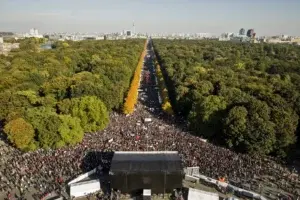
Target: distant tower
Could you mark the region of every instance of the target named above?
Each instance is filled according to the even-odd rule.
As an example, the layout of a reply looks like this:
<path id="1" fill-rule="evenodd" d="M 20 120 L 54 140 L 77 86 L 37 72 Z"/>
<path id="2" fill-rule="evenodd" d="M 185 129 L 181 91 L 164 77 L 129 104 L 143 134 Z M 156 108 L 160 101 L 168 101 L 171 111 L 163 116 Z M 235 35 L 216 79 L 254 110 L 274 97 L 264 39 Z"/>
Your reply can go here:
<path id="1" fill-rule="evenodd" d="M 133 20 L 133 28 L 132 32 L 133 30 L 133 35 L 135 35 L 136 34 L 135 29 L 135 24 Z"/>
<path id="2" fill-rule="evenodd" d="M 245 35 L 245 29 L 243 28 L 241 28 L 239 32 L 239 35 Z"/>

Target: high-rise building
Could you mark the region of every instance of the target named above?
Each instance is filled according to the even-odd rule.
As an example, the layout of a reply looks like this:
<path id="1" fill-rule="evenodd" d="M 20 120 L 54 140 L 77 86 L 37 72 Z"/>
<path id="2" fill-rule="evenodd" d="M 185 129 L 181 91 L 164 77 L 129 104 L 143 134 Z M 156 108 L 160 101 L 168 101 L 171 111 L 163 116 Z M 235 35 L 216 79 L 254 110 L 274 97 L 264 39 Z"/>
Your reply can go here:
<path id="1" fill-rule="evenodd" d="M 37 29 L 33 28 L 29 30 L 29 33 L 27 33 L 26 32 L 25 37 L 32 37 L 39 38 L 43 38 L 43 35 L 40 35 Z"/>
<path id="2" fill-rule="evenodd" d="M 245 29 L 243 28 L 241 28 L 239 32 L 239 35 L 245 35 Z"/>
<path id="3" fill-rule="evenodd" d="M 30 29 L 29 34 L 33 36 L 35 33 L 35 29 Z"/>
<path id="4" fill-rule="evenodd" d="M 132 32 L 133 31 L 129 30 L 124 31 L 126 32 L 126 36 L 132 36 Z"/>
<path id="5" fill-rule="evenodd" d="M 254 31 L 254 29 L 249 29 L 247 32 L 247 36 L 249 37 L 253 37 Z"/>
<path id="6" fill-rule="evenodd" d="M 39 34 L 37 29 L 34 29 L 34 34 L 35 36 L 39 35 Z"/>

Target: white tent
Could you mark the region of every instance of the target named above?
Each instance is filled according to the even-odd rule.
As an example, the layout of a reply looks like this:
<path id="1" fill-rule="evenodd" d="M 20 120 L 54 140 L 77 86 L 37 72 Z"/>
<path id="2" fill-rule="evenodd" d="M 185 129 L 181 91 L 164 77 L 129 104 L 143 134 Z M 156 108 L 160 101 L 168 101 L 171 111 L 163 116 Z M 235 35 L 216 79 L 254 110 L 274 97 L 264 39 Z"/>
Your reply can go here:
<path id="1" fill-rule="evenodd" d="M 88 178 L 89 176 L 96 173 L 96 168 L 92 170 L 79 176 L 68 183 L 69 186 L 74 183 L 76 183 L 83 180 L 84 179 Z"/>
<path id="2" fill-rule="evenodd" d="M 219 196 L 218 194 L 204 191 L 191 188 L 189 188 L 188 196 L 188 200 L 201 200 L 199 199 L 204 200 L 219 200 Z"/>
<path id="3" fill-rule="evenodd" d="M 100 181 L 98 179 L 96 180 L 86 181 L 84 182 L 74 183 L 70 185 L 70 196 L 73 197 L 80 197 L 88 195 L 88 194 L 96 192 L 100 190 L 101 189 L 100 185 Z"/>

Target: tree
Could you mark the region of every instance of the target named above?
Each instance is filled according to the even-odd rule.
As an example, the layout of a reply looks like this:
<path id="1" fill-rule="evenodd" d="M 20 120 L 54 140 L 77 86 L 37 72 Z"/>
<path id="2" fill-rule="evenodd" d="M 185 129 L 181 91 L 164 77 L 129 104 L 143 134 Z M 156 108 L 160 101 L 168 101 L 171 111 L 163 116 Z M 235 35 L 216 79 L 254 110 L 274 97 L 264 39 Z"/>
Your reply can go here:
<path id="1" fill-rule="evenodd" d="M 59 148 L 66 145 L 72 145 L 77 143 L 82 140 L 84 134 L 80 119 L 69 115 L 58 115 L 54 109 L 45 107 L 40 107 L 34 108 L 28 110 L 26 115 L 27 119 L 31 122 L 33 126 L 36 131 L 36 133 L 40 146 L 44 148 Z"/>
<path id="2" fill-rule="evenodd" d="M 249 119 L 247 123 L 247 128 L 244 134 L 245 139 L 244 142 L 245 151 L 248 152 L 253 153 L 268 154 L 274 150 L 274 145 L 276 140 L 275 129 L 274 131 L 275 124 L 270 121 L 270 108 L 265 102 L 254 99 L 252 99 L 247 106 L 248 107 Z"/>
<path id="3" fill-rule="evenodd" d="M 7 116 L 11 111 L 11 106 L 12 108 L 11 104 L 12 105 L 10 101 L 12 95 L 11 91 L 4 91 L 6 92 L 1 92 L 0 95 L 0 105 L 1 103 L 0 110 L 0 120 L 2 120 L 6 118 Z"/>
<path id="4" fill-rule="evenodd" d="M 59 115 L 59 119 L 61 120 L 61 124 L 59 128 L 58 127 L 58 132 L 62 140 L 61 141 L 59 146 L 67 144 L 69 144 L 73 145 L 79 142 L 81 142 L 83 137 L 84 133 L 83 129 L 80 124 L 80 119 L 75 117 L 71 117 L 70 115 Z"/>
<path id="5" fill-rule="evenodd" d="M 213 85 L 210 81 L 202 80 L 204 81 L 200 81 L 199 80 L 197 89 L 201 95 L 206 96 L 211 94 L 214 89 Z"/>
<path id="6" fill-rule="evenodd" d="M 269 154 L 283 156 L 296 140 L 295 136 L 299 131 L 298 120 L 300 112 L 300 88 L 299 67 L 300 49 L 294 46 L 265 44 L 259 45 L 250 45 L 220 42 L 216 41 L 176 40 L 171 41 L 158 39 L 153 41 L 159 64 L 164 67 L 164 77 L 167 81 L 167 88 L 170 94 L 172 104 L 178 114 L 188 117 L 189 127 L 194 131 L 221 143 L 226 142 L 228 146 L 240 151 L 263 154 Z"/>
<path id="7" fill-rule="evenodd" d="M 71 114 L 71 110 L 73 105 L 73 103 L 71 99 L 64 99 L 64 100 L 57 102 L 56 106 L 57 110 L 57 113 L 62 114 Z M 73 100 L 74 102 L 74 99 Z"/>
<path id="8" fill-rule="evenodd" d="M 61 100 L 67 97 L 68 97 L 68 93 L 67 89 L 70 87 L 71 83 L 71 81 L 69 77 L 60 76 L 46 83 L 42 86 L 41 91 L 44 94 L 42 95 L 54 94 L 57 100 Z"/>
<path id="9" fill-rule="evenodd" d="M 270 121 L 265 121 L 261 118 L 254 118 L 256 119 L 251 119 L 248 121 L 248 125 L 246 131 L 245 137 L 245 141 L 244 143 L 246 152 L 248 152 L 254 154 L 258 154 L 263 155 L 271 153 L 274 149 L 274 146 L 276 139 L 274 128 L 275 124 Z"/>
<path id="10" fill-rule="evenodd" d="M 243 133 L 245 133 L 247 126 L 247 117 L 248 113 L 247 109 L 243 106 L 236 106 L 231 109 L 230 110 L 227 116 L 224 120 L 224 131 L 226 143 L 230 148 L 234 147 L 238 147 L 243 143 L 245 139 Z"/>
<path id="11" fill-rule="evenodd" d="M 103 102 L 96 97 L 94 96 L 84 96 L 86 97 L 76 98 L 72 99 L 72 107 L 70 111 L 70 112 L 73 117 L 77 117 L 82 120 L 81 121 L 81 125 L 83 128 L 85 132 L 92 132 L 104 129 L 107 125 L 109 121 L 109 117 L 107 109 Z"/>
<path id="12" fill-rule="evenodd" d="M 59 143 L 62 139 L 60 135 L 59 133 L 58 135 L 58 130 L 61 125 L 61 121 L 56 113 L 52 108 L 42 107 L 39 107 L 35 108 L 27 109 L 26 118 L 33 126 L 36 132 L 37 137 L 39 144 L 42 148 L 54 148 L 59 147 Z"/>
<path id="13" fill-rule="evenodd" d="M 7 136 L 10 142 L 12 143 L 18 148 L 22 150 L 26 149 L 33 141 L 34 139 L 34 130 L 31 124 L 27 122 L 22 118 L 18 118 L 16 119 L 11 121 L 6 124 L 4 128 L 4 132 Z"/>
<path id="14" fill-rule="evenodd" d="M 298 124 L 299 117 L 298 116 L 292 109 L 286 109 L 279 107 L 274 107 L 276 108 L 272 109 L 271 118 L 273 123 L 277 125 L 275 127 L 276 139 L 276 143 L 274 147 L 274 148 L 277 152 L 278 155 L 282 156 L 286 156 L 286 151 L 290 145 L 295 143 L 296 141 L 296 131 Z"/>
<path id="15" fill-rule="evenodd" d="M 223 113 L 225 110 L 227 105 L 226 102 L 223 97 L 216 96 L 212 95 L 209 96 L 199 100 L 198 102 L 194 104 L 190 113 L 188 117 L 190 124 L 190 128 L 195 131 L 204 136 L 210 138 L 215 135 L 218 131 L 220 131 Z"/>
<path id="16" fill-rule="evenodd" d="M 80 128 L 81 124 L 86 124 L 85 131 L 93 131 L 104 128 L 108 122 L 108 112 L 123 107 L 125 93 L 129 90 L 130 81 L 139 62 L 141 66 L 143 60 L 139 59 L 146 40 L 108 41 L 56 42 L 54 50 L 42 50 L 38 47 L 45 41 L 38 39 L 31 38 L 29 39 L 20 40 L 20 49 L 10 53 L 10 56 L 0 56 L 0 122 L 7 123 L 19 118 L 23 118 L 32 125 L 35 132 L 35 136 L 33 142 L 28 145 L 28 149 L 34 149 L 35 147 L 50 148 L 55 148 L 75 143 L 81 140 L 83 136 L 83 132 Z M 84 122 L 78 121 L 78 118 L 72 116 L 72 113 L 84 118 Z M 85 96 L 94 96 L 95 102 L 90 99 L 86 102 Z"/>

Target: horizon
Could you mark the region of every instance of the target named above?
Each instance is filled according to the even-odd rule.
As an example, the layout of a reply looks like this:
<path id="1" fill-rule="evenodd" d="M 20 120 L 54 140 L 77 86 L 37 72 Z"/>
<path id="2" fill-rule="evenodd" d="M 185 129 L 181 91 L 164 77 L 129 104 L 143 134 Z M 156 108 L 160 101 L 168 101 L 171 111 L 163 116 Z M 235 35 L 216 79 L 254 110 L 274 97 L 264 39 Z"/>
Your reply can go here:
<path id="1" fill-rule="evenodd" d="M 10 1 L 8 0 L 1 0 L 0 15 L 0 23 L 1 31 L 22 32 L 27 32 L 32 28 L 37 28 L 41 33 L 58 32 L 87 32 L 91 33 L 95 32 L 102 33 L 120 32 L 123 30 L 131 30 L 134 21 L 137 33 L 146 33 L 150 34 L 167 33 L 210 33 L 214 35 L 219 35 L 226 32 L 231 32 L 236 33 L 242 28 L 247 30 L 253 28 L 258 35 L 264 35 L 268 36 L 277 35 L 285 35 L 300 36 L 300 26 L 297 26 L 300 15 L 298 11 L 300 7 L 300 1 L 292 0 L 288 2 L 280 0 L 261 2 L 254 0 L 250 2 L 234 0 L 227 2 L 219 0 L 213 0 L 209 2 L 202 0 L 166 0 L 162 1 L 154 0 L 145 0 L 141 1 L 133 0 L 126 2 L 119 0 L 106 1 L 104 0 L 99 1 L 91 0 L 86 1 L 74 0 L 66 0 L 62 2 L 55 0 L 50 2 L 30 0 L 23 1 L 19 0 Z"/>

